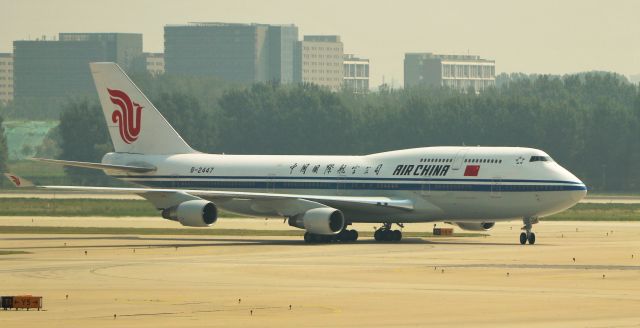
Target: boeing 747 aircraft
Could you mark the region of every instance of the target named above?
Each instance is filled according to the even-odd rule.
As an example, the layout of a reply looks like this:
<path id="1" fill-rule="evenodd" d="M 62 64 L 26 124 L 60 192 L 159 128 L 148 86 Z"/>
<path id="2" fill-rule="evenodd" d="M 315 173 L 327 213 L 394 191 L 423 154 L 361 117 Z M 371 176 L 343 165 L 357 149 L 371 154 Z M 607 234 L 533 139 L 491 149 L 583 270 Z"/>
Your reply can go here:
<path id="1" fill-rule="evenodd" d="M 399 241 L 402 237 L 401 231 L 392 229 L 394 224 L 400 227 L 408 223 L 446 221 L 467 230 L 482 231 L 492 228 L 497 221 L 522 219 L 524 224 L 520 236 L 520 244 L 535 244 L 535 235 L 531 227 L 541 218 L 570 208 L 583 198 L 587 191 L 585 184 L 541 150 L 515 147 L 430 147 L 399 150 L 360 156 L 306 156 L 205 154 L 192 149 L 171 126 L 154 106 L 115 63 L 92 63 L 90 66 L 115 152 L 105 154 L 100 164 L 37 158 L 42 162 L 103 170 L 106 174 L 139 186 L 134 188 L 59 186 L 37 186 L 44 189 L 57 190 L 137 194 L 151 202 L 165 219 L 176 221 L 185 226 L 208 227 L 218 221 L 218 209 L 253 216 L 286 218 L 291 226 L 305 230 L 304 241 L 309 242 L 354 241 L 359 237 L 357 231 L 347 228 L 354 222 L 382 223 L 375 233 L 375 241 Z M 33 186 L 29 182 L 11 174 L 6 174 L 17 186 Z"/>

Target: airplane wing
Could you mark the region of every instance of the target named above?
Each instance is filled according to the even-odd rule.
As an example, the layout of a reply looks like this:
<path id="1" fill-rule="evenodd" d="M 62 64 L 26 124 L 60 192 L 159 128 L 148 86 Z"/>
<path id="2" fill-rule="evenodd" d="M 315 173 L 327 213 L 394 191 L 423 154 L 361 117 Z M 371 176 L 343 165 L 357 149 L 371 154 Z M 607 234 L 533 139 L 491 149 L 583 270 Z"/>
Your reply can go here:
<path id="1" fill-rule="evenodd" d="M 153 202 L 152 198 L 157 195 L 164 194 L 176 194 L 189 195 L 208 200 L 247 200 L 263 202 L 270 201 L 278 201 L 299 199 L 312 201 L 334 207 L 341 208 L 345 206 L 356 209 L 374 208 L 372 207 L 395 209 L 403 211 L 413 211 L 413 202 L 407 199 L 399 199 L 387 197 L 362 197 L 340 196 L 327 196 L 296 194 L 258 193 L 250 192 L 240 192 L 205 190 L 160 189 L 146 188 L 93 187 L 71 186 L 38 186 L 38 188 L 51 190 L 70 191 L 76 191 L 94 193 L 113 193 L 136 194 L 148 199 Z"/>
<path id="2" fill-rule="evenodd" d="M 266 212 L 273 212 L 288 216 L 298 214 L 311 208 L 327 206 L 343 210 L 358 212 L 382 211 L 386 214 L 411 211 L 415 208 L 412 201 L 408 199 L 386 197 L 364 196 L 360 197 L 348 196 L 331 196 L 296 194 L 288 194 L 200 190 L 140 188 L 72 186 L 35 186 L 39 189 L 93 193 L 103 193 L 136 194 L 150 201 L 159 209 L 171 207 L 187 200 L 204 199 L 216 202 L 239 201 L 251 201 L 258 207 L 264 208 Z M 10 180 L 27 181 L 14 175 L 6 174 Z M 23 186 L 34 187 L 32 183 Z"/>

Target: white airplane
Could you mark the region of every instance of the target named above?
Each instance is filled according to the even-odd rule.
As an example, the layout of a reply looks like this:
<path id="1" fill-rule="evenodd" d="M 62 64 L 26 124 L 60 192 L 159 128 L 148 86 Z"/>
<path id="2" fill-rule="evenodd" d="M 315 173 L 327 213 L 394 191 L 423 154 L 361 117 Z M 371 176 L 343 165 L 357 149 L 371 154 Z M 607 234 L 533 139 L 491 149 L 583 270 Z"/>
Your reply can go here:
<path id="1" fill-rule="evenodd" d="M 360 156 L 249 155 L 205 154 L 192 149 L 171 126 L 154 106 L 115 63 L 90 63 L 91 69 L 115 152 L 107 153 L 100 163 L 37 159 L 49 163 L 103 170 L 108 175 L 141 186 L 136 188 L 61 186 L 38 186 L 50 190 L 138 194 L 154 204 L 165 219 L 176 221 L 185 226 L 208 227 L 218 221 L 218 209 L 253 216 L 286 218 L 291 226 L 305 230 L 304 241 L 309 242 L 354 241 L 359 237 L 357 231 L 346 229 L 350 224 L 359 222 L 382 223 L 382 227 L 375 232 L 375 241 L 400 241 L 401 231 L 392 229 L 392 225 L 420 222 L 450 222 L 465 230 L 482 231 L 492 228 L 497 221 L 522 219 L 524 223 L 520 244 L 535 244 L 535 235 L 531 230 L 538 219 L 570 208 L 586 195 L 587 187 L 578 178 L 555 162 L 542 150 L 514 147 L 430 147 L 399 150 Z M 29 182 L 8 173 L 9 178 L 18 185 L 33 186 Z"/>

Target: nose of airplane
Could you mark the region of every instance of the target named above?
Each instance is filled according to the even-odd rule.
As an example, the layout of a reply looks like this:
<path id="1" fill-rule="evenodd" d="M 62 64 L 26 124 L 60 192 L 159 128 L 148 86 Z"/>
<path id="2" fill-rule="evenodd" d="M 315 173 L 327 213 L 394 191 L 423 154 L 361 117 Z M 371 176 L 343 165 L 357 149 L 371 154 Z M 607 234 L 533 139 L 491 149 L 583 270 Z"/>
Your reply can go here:
<path id="1" fill-rule="evenodd" d="M 551 215 L 565 210 L 572 207 L 585 197 L 587 193 L 587 188 L 583 182 L 570 172 L 559 165 L 555 163 L 547 166 L 547 179 L 554 181 L 562 186 L 562 191 L 554 194 L 551 198 L 547 199 L 547 206 L 540 213 L 541 216 Z"/>
<path id="2" fill-rule="evenodd" d="M 558 175 L 559 180 L 563 181 L 569 184 L 568 188 L 570 192 L 568 194 L 571 199 L 575 204 L 581 200 L 586 196 L 587 192 L 587 188 L 585 184 L 571 172 L 559 165 L 557 165 L 554 173 Z"/>

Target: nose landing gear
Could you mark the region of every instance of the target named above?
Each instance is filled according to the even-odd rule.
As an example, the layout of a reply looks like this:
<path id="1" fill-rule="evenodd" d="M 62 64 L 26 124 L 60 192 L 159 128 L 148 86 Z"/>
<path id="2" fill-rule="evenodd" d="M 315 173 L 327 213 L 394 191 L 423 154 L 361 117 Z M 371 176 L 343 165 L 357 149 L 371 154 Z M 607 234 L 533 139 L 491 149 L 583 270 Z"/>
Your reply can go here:
<path id="1" fill-rule="evenodd" d="M 536 224 L 540 221 L 536 218 L 524 218 L 523 221 L 524 225 L 521 229 L 525 231 L 520 234 L 520 244 L 525 245 L 527 242 L 532 245 L 535 244 L 536 238 L 535 233 L 531 231 L 533 223 L 534 224 Z"/>

